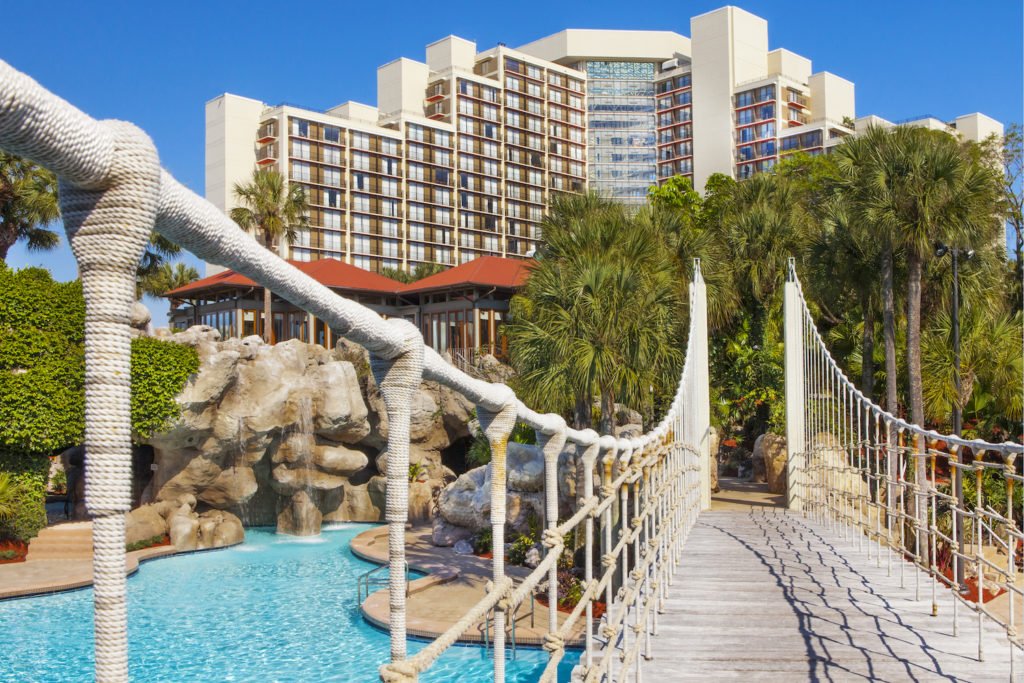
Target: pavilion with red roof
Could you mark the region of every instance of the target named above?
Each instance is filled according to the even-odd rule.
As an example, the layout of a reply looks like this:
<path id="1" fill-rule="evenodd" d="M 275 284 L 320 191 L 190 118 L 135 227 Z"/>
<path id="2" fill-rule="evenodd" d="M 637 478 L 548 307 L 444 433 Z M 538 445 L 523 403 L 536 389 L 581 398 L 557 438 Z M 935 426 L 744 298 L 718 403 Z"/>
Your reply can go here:
<path id="1" fill-rule="evenodd" d="M 481 350 L 502 357 L 507 349 L 499 327 L 507 320 L 510 298 L 526 281 L 531 261 L 484 256 L 412 283 L 405 284 L 335 259 L 323 259 L 311 262 L 289 261 L 294 266 L 317 281 L 349 299 L 367 306 L 385 317 L 402 317 L 419 326 L 425 341 L 437 351 L 471 355 Z M 179 330 L 195 324 L 204 324 L 217 328 L 223 338 L 263 335 L 263 289 L 249 278 L 227 269 L 170 291 L 163 295 L 171 300 L 170 324 Z M 336 336 L 326 323 L 275 295 L 272 302 L 272 341 L 295 339 L 333 346 Z"/>

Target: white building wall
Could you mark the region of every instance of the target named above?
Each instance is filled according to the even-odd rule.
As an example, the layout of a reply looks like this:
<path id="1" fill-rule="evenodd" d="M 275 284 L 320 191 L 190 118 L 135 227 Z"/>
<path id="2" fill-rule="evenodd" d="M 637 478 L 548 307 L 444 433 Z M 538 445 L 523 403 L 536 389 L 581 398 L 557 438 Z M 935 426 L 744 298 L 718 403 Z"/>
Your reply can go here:
<path id="1" fill-rule="evenodd" d="M 844 117 L 855 118 L 855 88 L 853 83 L 834 74 L 827 72 L 821 72 L 810 76 L 807 80 L 809 86 L 811 101 L 811 121 L 824 120 L 842 123 Z"/>
<path id="2" fill-rule="evenodd" d="M 259 126 L 265 105 L 259 101 L 231 94 L 224 94 L 207 102 L 205 107 L 206 127 L 205 152 L 205 197 L 219 209 L 226 212 L 235 206 L 233 188 L 236 183 L 245 182 L 251 177 L 256 162 L 255 133 Z M 206 264 L 205 274 L 210 276 L 225 269 L 213 264 Z"/>

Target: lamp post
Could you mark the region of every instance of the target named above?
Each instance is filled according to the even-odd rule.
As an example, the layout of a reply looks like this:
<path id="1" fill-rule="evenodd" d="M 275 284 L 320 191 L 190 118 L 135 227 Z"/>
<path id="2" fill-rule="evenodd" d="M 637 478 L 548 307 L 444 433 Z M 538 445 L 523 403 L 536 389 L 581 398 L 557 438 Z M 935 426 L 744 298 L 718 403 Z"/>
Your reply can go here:
<path id="1" fill-rule="evenodd" d="M 959 263 L 960 256 L 969 261 L 976 253 L 971 249 L 950 247 L 937 241 L 935 255 L 940 258 L 947 254 L 951 255 L 953 280 L 952 289 L 952 327 L 954 362 L 954 377 L 956 397 L 952 407 L 952 422 L 954 436 L 961 437 L 962 423 L 962 411 L 960 405 L 961 394 L 960 339 L 959 311 L 960 306 Z M 962 472 L 959 467 L 954 467 L 953 478 L 953 493 L 957 501 L 957 507 L 964 509 L 964 501 Z M 965 548 L 963 522 L 962 517 L 954 512 L 954 521 L 958 545 L 958 552 L 963 555 Z M 963 585 L 965 568 L 963 562 L 958 562 L 956 581 L 958 585 Z"/>

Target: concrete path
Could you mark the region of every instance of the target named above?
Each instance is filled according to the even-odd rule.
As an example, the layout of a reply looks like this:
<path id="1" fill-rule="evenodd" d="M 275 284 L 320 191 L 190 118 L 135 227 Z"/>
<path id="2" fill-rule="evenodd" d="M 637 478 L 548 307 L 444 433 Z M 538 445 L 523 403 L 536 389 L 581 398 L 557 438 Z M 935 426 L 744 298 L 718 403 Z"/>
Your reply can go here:
<path id="1" fill-rule="evenodd" d="M 879 568 L 856 538 L 844 542 L 841 535 L 785 510 L 760 504 L 756 495 L 744 506 L 732 501 L 727 509 L 713 509 L 701 515 L 687 542 L 653 645 L 654 660 L 646 663 L 643 676 L 650 681 L 947 681 L 979 683 L 1010 680 L 1010 649 L 1002 629 L 988 622 L 984 630 L 985 661 L 978 662 L 978 618 L 960 606 L 960 637 L 952 637 L 952 596 L 938 589 L 938 617 L 931 616 L 931 583 L 922 573 L 920 600 L 915 599 L 913 565 L 905 565 L 905 588 L 901 588 L 897 561 L 889 577 L 884 560 Z M 1018 655 L 1017 676 L 1024 665 Z M 736 498 L 736 492 L 725 491 L 723 496 Z"/>
<path id="2" fill-rule="evenodd" d="M 55 592 L 92 585 L 92 523 L 87 521 L 55 524 L 44 529 L 30 542 L 26 561 L 0 565 L 0 599 Z M 170 546 L 159 546 L 126 553 L 126 573 L 131 574 L 137 570 L 139 562 L 151 558 L 174 554 L 175 550 Z"/>
<path id="3" fill-rule="evenodd" d="M 462 618 L 466 611 L 485 595 L 485 586 L 491 577 L 491 560 L 477 556 L 456 554 L 452 548 L 439 548 L 431 544 L 429 526 L 409 529 L 406 535 L 406 558 L 412 570 L 428 573 L 428 577 L 411 582 L 407 605 L 407 626 L 409 635 L 430 638 L 436 637 Z M 516 640 L 518 645 L 540 645 L 547 630 L 548 609 L 538 601 L 532 604 L 528 598 L 516 613 Z M 387 526 L 381 526 L 359 534 L 351 543 L 352 551 L 365 559 L 381 563 L 387 563 Z M 377 590 L 361 605 L 362 613 L 371 622 L 386 629 L 389 617 L 388 590 Z M 459 640 L 463 642 L 483 642 L 482 624 L 477 624 L 463 633 Z M 530 573 L 529 568 L 506 565 L 506 574 L 519 581 Z M 582 641 L 578 638 L 569 641 L 570 646 L 582 645 Z M 557 618 L 561 624 L 566 615 L 560 611 Z M 507 634 L 511 637 L 511 619 Z M 582 619 L 578 632 L 582 636 Z"/>

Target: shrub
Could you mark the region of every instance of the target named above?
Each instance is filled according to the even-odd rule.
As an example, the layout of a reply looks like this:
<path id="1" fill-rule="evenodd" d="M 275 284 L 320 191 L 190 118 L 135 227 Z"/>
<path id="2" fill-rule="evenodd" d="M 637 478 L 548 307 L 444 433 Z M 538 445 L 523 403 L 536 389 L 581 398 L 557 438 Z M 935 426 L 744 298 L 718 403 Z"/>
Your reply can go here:
<path id="1" fill-rule="evenodd" d="M 493 539 L 491 527 L 486 527 L 479 531 L 473 536 L 472 541 L 474 552 L 479 555 L 492 551 Z"/>
<path id="2" fill-rule="evenodd" d="M 482 430 L 478 430 L 466 453 L 466 462 L 471 468 L 487 464 L 491 461 L 490 445 Z M 510 442 L 525 444 L 536 444 L 536 438 L 534 430 L 525 423 L 517 422 L 509 438 Z"/>
<path id="3" fill-rule="evenodd" d="M 189 377 L 198 371 L 199 361 L 197 351 L 189 346 L 141 336 L 132 341 L 131 372 L 132 385 L 131 400 L 133 433 L 136 439 L 143 439 L 164 428 L 180 415 L 180 406 L 176 399 Z"/>
<path id="4" fill-rule="evenodd" d="M 164 533 L 150 538 L 141 540 L 130 544 L 126 544 L 126 552 L 130 552 L 147 548 L 163 544 L 167 541 L 167 537 Z"/>
<path id="5" fill-rule="evenodd" d="M 49 460 L 36 454 L 16 454 L 0 452 L 0 471 L 6 474 L 13 485 L 8 498 L 12 509 L 10 516 L 0 522 L 0 540 L 12 539 L 27 542 L 46 526 L 47 521 L 45 507 L 46 484 L 49 466 Z"/>
<path id="6" fill-rule="evenodd" d="M 508 562 L 513 565 L 521 566 L 525 564 L 527 552 L 536 545 L 536 540 L 528 534 L 521 534 L 511 545 L 508 554 Z"/>
<path id="7" fill-rule="evenodd" d="M 66 472 L 62 469 L 58 469 L 53 475 L 50 480 L 50 485 L 49 483 L 50 490 L 56 493 L 64 493 L 67 489 L 67 477 Z"/>

